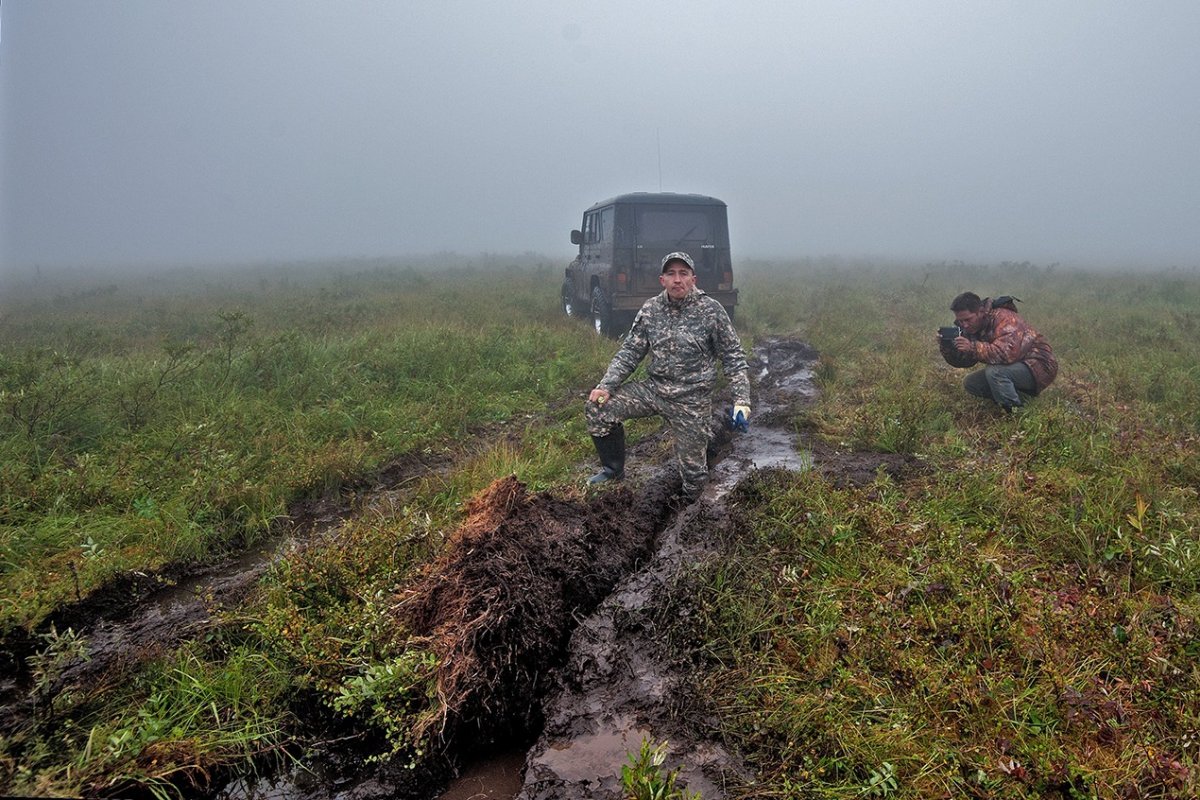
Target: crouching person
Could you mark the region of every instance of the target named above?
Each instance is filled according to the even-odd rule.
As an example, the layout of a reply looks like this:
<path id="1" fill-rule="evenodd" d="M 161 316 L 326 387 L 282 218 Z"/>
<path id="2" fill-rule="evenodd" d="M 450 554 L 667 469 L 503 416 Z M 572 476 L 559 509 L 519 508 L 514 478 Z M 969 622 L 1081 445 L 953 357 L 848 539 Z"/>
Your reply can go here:
<path id="1" fill-rule="evenodd" d="M 748 367 L 739 337 L 722 305 L 697 288 L 692 257 L 677 251 L 664 257 L 659 281 L 664 291 L 644 302 L 620 348 L 598 385 L 591 391 L 585 409 L 588 431 L 595 444 L 603 468 L 588 481 L 594 484 L 623 478 L 625 465 L 624 420 L 659 415 L 664 418 L 674 439 L 674 451 L 682 480 L 682 495 L 689 501 L 698 497 L 708 479 L 706 453 L 711 428 L 712 404 L 717 381 L 718 361 L 733 391 L 736 412 L 750 415 Z M 646 357 L 647 379 L 624 383 Z"/>
<path id="2" fill-rule="evenodd" d="M 954 312 L 957 331 L 940 331 L 938 339 L 942 357 L 954 367 L 970 367 L 983 362 L 984 368 L 968 374 L 964 380 L 964 389 L 971 395 L 993 401 L 1005 411 L 1011 413 L 1048 386 L 1057 375 L 1058 366 L 1049 342 L 1017 313 L 1012 297 L 982 298 L 972 292 L 964 292 L 953 299 L 950 308 Z"/>

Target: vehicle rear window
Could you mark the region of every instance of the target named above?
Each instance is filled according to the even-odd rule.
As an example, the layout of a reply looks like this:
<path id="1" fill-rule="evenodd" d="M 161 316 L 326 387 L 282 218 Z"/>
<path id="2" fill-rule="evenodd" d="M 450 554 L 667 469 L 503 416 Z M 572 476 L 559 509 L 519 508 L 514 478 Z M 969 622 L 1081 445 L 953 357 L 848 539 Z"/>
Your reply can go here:
<path id="1" fill-rule="evenodd" d="M 702 211 L 672 211 L 648 209 L 640 212 L 637 217 L 637 234 L 640 242 L 666 242 L 709 241 L 709 215 Z"/>

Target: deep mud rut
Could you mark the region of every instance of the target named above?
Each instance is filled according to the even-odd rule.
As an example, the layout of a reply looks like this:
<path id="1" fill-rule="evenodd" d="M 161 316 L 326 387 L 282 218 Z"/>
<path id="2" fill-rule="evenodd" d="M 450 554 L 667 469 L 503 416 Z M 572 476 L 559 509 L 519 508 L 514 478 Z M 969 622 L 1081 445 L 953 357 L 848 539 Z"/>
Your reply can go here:
<path id="1" fill-rule="evenodd" d="M 517 797 L 523 800 L 621 797 L 620 771 L 630 752 L 638 753 L 643 741 L 667 744 L 667 764 L 678 769 L 681 782 L 704 798 L 723 798 L 728 783 L 744 784 L 751 776 L 743 764 L 712 735 L 715 724 L 704 718 L 703 704 L 688 696 L 687 667 L 673 663 L 663 643 L 668 632 L 658 629 L 659 610 L 667 601 L 666 595 L 683 569 L 718 555 L 732 522 L 722 500 L 750 470 L 769 468 L 801 470 L 811 466 L 811 457 L 799 450 L 794 432 L 787 429 L 792 407 L 815 398 L 812 368 L 817 354 L 798 342 L 772 340 L 758 344 L 751 362 L 756 374 L 755 422 L 749 433 L 732 435 L 717 428 L 714 438 L 718 451 L 710 481 L 699 501 L 681 509 L 659 536 L 653 559 L 627 578 L 575 632 L 557 693 L 547 699 L 545 729 L 527 756 L 523 785 Z"/>
<path id="2" fill-rule="evenodd" d="M 759 341 L 751 358 L 756 410 L 749 433 L 732 435 L 714 419 L 713 477 L 699 501 L 683 507 L 672 499 L 680 485 L 661 437 L 650 436 L 631 449 L 627 480 L 617 487 L 584 495 L 529 494 L 514 478 L 500 479 L 469 507 L 467 520 L 423 578 L 396 600 L 396 614 L 432 640 L 440 657 L 439 690 L 448 702 L 441 728 L 447 748 L 423 775 L 385 764 L 366 767 L 350 748 L 324 747 L 286 774 L 233 780 L 207 796 L 280 800 L 403 797 L 548 799 L 620 797 L 620 768 L 644 741 L 669 743 L 667 766 L 678 767 L 685 784 L 708 800 L 726 796 L 725 786 L 753 778 L 721 744 L 699 698 L 689 697 L 687 666 L 672 662 L 660 624 L 665 594 L 684 568 L 717 556 L 733 522 L 724 500 L 739 481 L 754 469 L 819 470 L 837 484 L 872 481 L 880 468 L 897 475 L 913 467 L 911 457 L 841 452 L 800 441 L 792 427 L 793 412 L 816 397 L 812 371 L 818 354 L 801 342 L 783 338 Z M 91 658 L 67 665 L 53 691 L 88 682 L 117 680 L 128 667 L 201 633 L 216 607 L 234 607 L 269 566 L 287 550 L 317 544 L 354 513 L 402 505 L 407 484 L 451 464 L 403 462 L 388 468 L 352 502 L 332 499 L 303 508 L 274 541 L 197 573 L 131 577 L 123 585 L 64 609 L 51 619 L 60 631 L 69 626 L 84 635 Z M 0 734 L 12 729 L 35 711 L 24 662 L 38 642 L 7 640 L 0 657 L 13 665 L 15 677 L 0 684 Z"/>

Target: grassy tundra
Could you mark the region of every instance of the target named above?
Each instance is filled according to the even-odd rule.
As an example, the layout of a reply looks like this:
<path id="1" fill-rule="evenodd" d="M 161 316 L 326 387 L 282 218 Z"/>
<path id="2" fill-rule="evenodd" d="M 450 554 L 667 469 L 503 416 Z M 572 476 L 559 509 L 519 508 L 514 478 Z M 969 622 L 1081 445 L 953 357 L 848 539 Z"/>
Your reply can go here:
<path id="1" fill-rule="evenodd" d="M 1190 797 L 1200 782 L 1200 554 L 1198 478 L 1200 274 L 1082 273 L 1018 265 L 893 267 L 755 263 L 742 265 L 740 325 L 748 345 L 764 334 L 795 334 L 820 349 L 821 400 L 795 420 L 798 430 L 845 449 L 917 454 L 929 468 L 910 480 L 839 489 L 813 475 L 761 476 L 737 496 L 745 524 L 732 558 L 693 570 L 676 600 L 691 611 L 673 643 L 703 666 L 696 679 L 721 715 L 724 736 L 747 756 L 762 777 L 746 794 L 771 797 Z M 406 455 L 447 456 L 450 472 L 412 487 L 401 509 L 355 518 L 334 541 L 290 554 L 263 579 L 256 594 L 202 637 L 148 663 L 122 682 L 46 696 L 30 723 L 0 740 L 0 788 L 11 794 L 97 793 L 127 780 L 162 787 L 213 766 L 282 751 L 299 736 L 298 697 L 381 733 L 391 757 L 420 760 L 425 724 L 438 714 L 430 654 L 386 613 L 391 599 L 461 519 L 463 503 L 495 478 L 510 473 L 540 489 L 577 481 L 590 455 L 578 401 L 602 371 L 615 347 L 558 314 L 558 266 L 506 260 L 491 264 L 352 264 L 31 288 L 7 296 L 0 326 L 0 620 L 4 629 L 34 631 L 42 644 L 29 667 L 43 689 L 81 646 L 72 632 L 40 626 L 49 613 L 126 572 L 215 557 L 262 539 L 295 502 L 333 492 Z M 1006 418 L 960 391 L 961 372 L 943 364 L 931 339 L 954 294 L 966 290 L 1023 297 L 1022 312 L 1054 345 L 1062 366 L 1058 381 L 1022 415 Z"/>

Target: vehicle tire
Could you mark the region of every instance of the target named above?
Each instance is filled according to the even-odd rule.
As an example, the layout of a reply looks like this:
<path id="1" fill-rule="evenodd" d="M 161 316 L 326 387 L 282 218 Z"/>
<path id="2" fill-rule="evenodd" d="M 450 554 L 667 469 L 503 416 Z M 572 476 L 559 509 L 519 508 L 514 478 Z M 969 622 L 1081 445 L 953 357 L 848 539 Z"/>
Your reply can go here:
<path id="1" fill-rule="evenodd" d="M 564 313 L 567 317 L 574 317 L 578 315 L 570 281 L 564 281 L 561 292 L 561 306 Z"/>
<path id="2" fill-rule="evenodd" d="M 607 298 L 602 290 L 598 287 L 593 290 L 591 305 L 591 314 L 594 328 L 597 335 L 613 337 L 613 324 L 612 313 Z"/>

